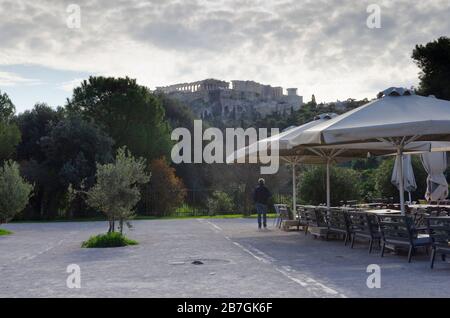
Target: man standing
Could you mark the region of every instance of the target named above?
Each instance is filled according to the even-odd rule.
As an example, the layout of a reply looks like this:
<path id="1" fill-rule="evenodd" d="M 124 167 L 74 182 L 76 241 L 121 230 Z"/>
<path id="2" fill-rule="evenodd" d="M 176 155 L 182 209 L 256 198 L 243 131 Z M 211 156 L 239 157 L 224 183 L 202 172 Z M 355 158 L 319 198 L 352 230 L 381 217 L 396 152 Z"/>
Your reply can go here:
<path id="1" fill-rule="evenodd" d="M 253 195 L 253 199 L 255 204 L 258 215 L 258 226 L 260 230 L 262 225 L 267 229 L 267 216 L 268 204 L 269 200 L 272 195 L 265 185 L 265 180 L 261 178 L 258 181 L 258 185 L 254 191 Z"/>

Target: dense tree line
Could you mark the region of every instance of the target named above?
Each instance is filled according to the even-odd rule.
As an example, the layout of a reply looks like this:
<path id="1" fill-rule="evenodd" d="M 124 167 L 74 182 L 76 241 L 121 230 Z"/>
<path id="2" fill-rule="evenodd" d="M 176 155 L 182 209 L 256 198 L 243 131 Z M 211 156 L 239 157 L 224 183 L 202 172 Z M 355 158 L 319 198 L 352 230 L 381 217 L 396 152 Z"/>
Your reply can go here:
<path id="1" fill-rule="evenodd" d="M 0 160 L 13 159 L 20 163 L 21 174 L 30 182 L 35 185 L 33 194 L 27 207 L 20 217 L 30 219 L 50 219 L 58 217 L 75 217 L 98 215 L 99 211 L 86 203 L 77 193 L 86 192 L 94 186 L 98 167 L 112 162 L 116 151 L 125 145 L 135 157 L 143 157 L 148 163 L 144 169 L 150 174 L 152 161 L 158 159 L 162 168 L 169 167 L 168 155 L 172 144 L 170 137 L 170 123 L 166 116 L 162 98 L 152 93 L 148 88 L 138 85 L 135 80 L 124 78 L 91 77 L 76 88 L 65 106 L 54 109 L 44 104 L 36 104 L 32 109 L 16 115 L 14 105 L 6 94 L 0 94 Z M 165 188 L 175 173 L 169 169 L 167 178 L 163 178 L 158 187 Z M 170 205 L 177 204 L 177 200 L 171 200 Z M 185 188 L 181 180 L 178 187 Z"/>
<path id="2" fill-rule="evenodd" d="M 22 185 L 24 192 L 17 197 L 30 198 L 29 204 L 20 217 L 30 219 L 50 219 L 58 217 L 78 217 L 98 215 L 100 209 L 91 201 L 88 205 L 82 194 L 90 191 L 98 181 L 99 168 L 113 163 L 118 150 L 126 147 L 132 155 L 145 160 L 145 173 L 152 176 L 149 183 L 133 185 L 133 191 L 139 190 L 139 196 L 129 200 L 134 204 L 139 197 L 138 214 L 169 215 L 183 202 L 190 205 L 225 207 L 241 213 L 247 213 L 252 210 L 251 191 L 259 175 L 258 166 L 189 164 L 171 165 L 169 155 L 173 142 L 170 138 L 171 129 L 185 127 L 192 131 L 194 116 L 189 108 L 163 94 L 153 92 L 129 78 L 91 77 L 75 88 L 72 95 L 62 107 L 52 108 L 45 104 L 37 104 L 30 110 L 17 115 L 13 103 L 6 93 L 0 92 L 0 162 L 3 167 L 3 194 L 9 191 L 7 179 Z M 334 193 L 333 202 L 345 197 L 364 199 L 379 196 L 392 196 L 397 193 L 389 181 L 392 161 L 380 159 L 373 159 L 366 161 L 357 160 L 334 169 L 332 183 L 341 191 Z M 412 58 L 421 70 L 417 93 L 450 100 L 450 38 L 443 37 L 424 45 L 417 45 L 413 51 Z M 315 97 L 299 110 L 279 114 L 275 113 L 263 118 L 229 118 L 235 127 L 261 127 L 282 129 L 310 121 L 319 114 L 329 112 L 341 112 L 332 104 L 317 104 Z M 304 184 L 300 184 L 300 197 L 307 202 L 323 202 L 323 168 L 309 168 L 298 172 Z M 282 167 L 279 174 L 267 177 L 274 193 L 290 193 L 291 185 L 289 167 Z M 226 127 L 230 122 L 224 123 L 215 118 L 206 118 L 204 126 Z M 357 101 L 349 98 L 346 109 L 352 109 L 366 103 L 368 99 Z M 414 165 L 420 187 L 424 176 L 419 163 L 415 160 Z M 414 197 L 419 198 L 423 189 L 419 188 Z M 345 168 L 354 168 L 350 174 Z"/>

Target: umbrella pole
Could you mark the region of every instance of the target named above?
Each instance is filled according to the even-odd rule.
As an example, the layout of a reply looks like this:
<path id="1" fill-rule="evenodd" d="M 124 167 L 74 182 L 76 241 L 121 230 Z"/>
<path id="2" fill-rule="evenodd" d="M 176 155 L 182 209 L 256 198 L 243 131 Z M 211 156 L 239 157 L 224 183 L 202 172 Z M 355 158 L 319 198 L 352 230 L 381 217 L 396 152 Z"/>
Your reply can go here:
<path id="1" fill-rule="evenodd" d="M 292 179 L 293 185 L 292 189 L 293 193 L 293 201 L 292 203 L 293 207 L 292 212 L 295 219 L 296 211 L 296 194 L 297 196 L 296 189 L 296 173 L 295 168 L 296 170 L 296 165 L 294 161 L 292 164 Z"/>
<path id="2" fill-rule="evenodd" d="M 400 178 L 399 187 L 401 215 L 405 215 L 405 209 L 404 190 L 404 181 L 403 162 L 403 150 L 402 146 L 399 146 L 397 153 L 398 163 L 399 164 Z"/>
<path id="3" fill-rule="evenodd" d="M 326 192 L 327 208 L 329 209 L 331 205 L 330 192 L 330 159 L 327 160 L 326 173 Z"/>

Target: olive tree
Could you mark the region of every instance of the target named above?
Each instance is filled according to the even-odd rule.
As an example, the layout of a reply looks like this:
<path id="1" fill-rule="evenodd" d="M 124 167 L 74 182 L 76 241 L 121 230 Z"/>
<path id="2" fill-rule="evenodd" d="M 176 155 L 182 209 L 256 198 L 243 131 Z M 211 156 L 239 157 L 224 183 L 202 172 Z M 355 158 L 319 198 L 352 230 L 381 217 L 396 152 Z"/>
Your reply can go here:
<path id="1" fill-rule="evenodd" d="M 109 223 L 109 228 L 108 232 L 115 232 L 115 221 L 118 220 L 120 232 L 122 233 L 124 221 L 133 215 L 135 206 L 140 199 L 140 195 L 139 186 L 149 182 L 151 176 L 145 172 L 146 162 L 144 158 L 134 158 L 126 148 L 124 147 L 118 149 L 115 162 L 107 164 L 97 164 L 96 179 L 95 185 L 87 192 L 86 202 L 91 207 L 99 210 L 107 216 Z"/>
<path id="2" fill-rule="evenodd" d="M 28 203 L 30 197 L 34 187 L 21 177 L 18 163 L 11 161 L 6 161 L 0 169 L 0 224 L 5 223 L 12 219 L 13 217 L 24 209 Z"/>

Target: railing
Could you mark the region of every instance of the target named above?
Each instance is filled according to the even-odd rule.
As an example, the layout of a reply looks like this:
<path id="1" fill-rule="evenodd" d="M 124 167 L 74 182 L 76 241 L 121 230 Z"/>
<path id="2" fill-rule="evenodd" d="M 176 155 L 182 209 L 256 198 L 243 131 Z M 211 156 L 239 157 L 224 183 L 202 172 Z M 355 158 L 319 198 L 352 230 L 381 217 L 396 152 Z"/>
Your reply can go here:
<path id="1" fill-rule="evenodd" d="M 232 191 L 226 193 L 229 200 L 230 208 L 224 208 L 212 209 L 210 205 L 210 201 L 215 191 L 214 190 L 194 189 L 185 190 L 185 197 L 184 202 L 180 206 L 172 207 L 167 211 L 161 213 L 160 209 L 160 205 L 162 198 L 159 197 L 152 191 L 148 188 L 143 194 L 142 198 L 137 207 L 137 214 L 141 215 L 158 216 L 192 217 L 203 216 L 228 215 L 238 214 L 241 215 L 248 215 L 256 213 L 255 207 L 252 200 L 251 192 L 246 194 Z M 275 193 L 272 198 L 272 203 L 279 203 L 291 205 L 291 195 L 288 193 Z M 179 193 L 173 192 L 168 195 L 168 198 L 176 197 Z M 269 213 L 274 213 L 273 206 L 269 206 Z"/>

